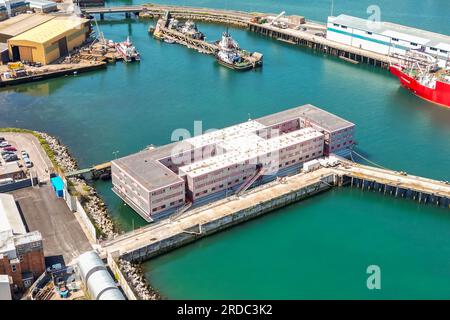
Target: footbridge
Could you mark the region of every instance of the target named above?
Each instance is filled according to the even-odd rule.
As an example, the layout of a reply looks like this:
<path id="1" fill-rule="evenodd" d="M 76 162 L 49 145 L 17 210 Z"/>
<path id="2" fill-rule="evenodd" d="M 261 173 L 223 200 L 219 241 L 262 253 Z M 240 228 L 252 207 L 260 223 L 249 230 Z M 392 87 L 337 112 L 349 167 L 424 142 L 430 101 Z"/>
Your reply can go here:
<path id="1" fill-rule="evenodd" d="M 108 179 L 110 178 L 111 170 L 111 162 L 107 162 L 97 165 L 93 166 L 89 168 L 82 169 L 70 172 L 65 173 L 64 175 L 67 179 L 67 177 L 80 176 L 84 176 L 89 174 L 93 179 Z"/>
<path id="2" fill-rule="evenodd" d="M 170 12 L 172 17 L 179 19 L 186 19 L 199 20 L 207 22 L 221 23 L 246 27 L 255 14 L 240 11 L 204 8 L 200 8 L 184 6 L 149 4 L 143 5 L 136 5 L 122 6 L 81 8 L 82 12 L 88 15 L 99 15 L 102 20 L 105 14 L 124 14 L 128 18 L 131 14 L 138 15 L 143 14 L 141 15 L 152 18 L 163 16 L 166 12 Z"/>

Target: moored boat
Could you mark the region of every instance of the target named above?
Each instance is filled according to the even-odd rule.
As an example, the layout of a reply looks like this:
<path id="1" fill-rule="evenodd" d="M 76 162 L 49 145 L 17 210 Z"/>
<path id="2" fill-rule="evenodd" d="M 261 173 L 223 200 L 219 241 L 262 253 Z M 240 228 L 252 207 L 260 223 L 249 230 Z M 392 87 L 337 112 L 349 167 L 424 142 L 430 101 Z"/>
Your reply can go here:
<path id="1" fill-rule="evenodd" d="M 201 32 L 198 29 L 194 21 L 190 20 L 187 20 L 182 26 L 178 28 L 178 31 L 188 36 L 193 39 L 200 40 L 205 40 L 205 35 Z"/>
<path id="2" fill-rule="evenodd" d="M 132 43 L 129 37 L 127 37 L 126 41 L 122 42 L 116 44 L 116 49 L 117 51 L 125 62 L 140 61 L 140 55 Z"/>
<path id="3" fill-rule="evenodd" d="M 238 44 L 230 35 L 227 31 L 222 34 L 221 40 L 216 42 L 216 44 L 218 47 L 218 51 L 215 56 L 218 63 L 226 67 L 236 70 L 242 71 L 249 70 L 262 65 L 262 54 L 257 53 L 251 54 L 247 54 L 245 51 L 241 50 Z"/>
<path id="4" fill-rule="evenodd" d="M 436 59 L 427 54 L 420 52 L 409 52 L 400 63 L 390 65 L 390 72 L 398 78 L 401 86 L 409 90 L 417 96 L 432 103 L 433 103 L 450 108 L 450 69 L 448 65 L 444 67 L 439 67 Z"/>

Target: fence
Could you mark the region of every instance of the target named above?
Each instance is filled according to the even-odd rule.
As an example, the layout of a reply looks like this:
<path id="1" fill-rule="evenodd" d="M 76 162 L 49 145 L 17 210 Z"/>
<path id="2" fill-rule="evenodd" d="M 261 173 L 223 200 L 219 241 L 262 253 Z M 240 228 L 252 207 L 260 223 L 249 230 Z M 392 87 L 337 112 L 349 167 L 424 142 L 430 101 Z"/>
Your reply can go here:
<path id="1" fill-rule="evenodd" d="M 76 197 L 75 201 L 76 205 L 76 213 L 78 213 L 84 225 L 88 231 L 94 241 L 96 241 L 97 237 L 96 230 L 93 224 L 89 218 L 87 214 L 81 204 L 79 200 Z"/>
<path id="2" fill-rule="evenodd" d="M 107 259 L 107 263 L 114 275 L 117 281 L 120 285 L 123 291 L 129 300 L 138 300 L 134 292 L 127 281 L 122 273 L 122 272 L 114 259 L 111 254 L 108 254 Z"/>
<path id="3" fill-rule="evenodd" d="M 96 229 L 93 224 L 89 218 L 87 214 L 77 197 L 70 194 L 67 188 L 67 183 L 65 180 L 64 191 L 64 199 L 69 209 L 77 215 L 81 220 L 85 228 L 89 234 L 92 240 L 96 242 L 97 240 L 97 234 Z"/>
<path id="4" fill-rule="evenodd" d="M 0 186 L 0 193 L 3 193 L 13 191 L 19 189 L 28 187 L 32 186 L 31 180 L 30 178 L 26 178 L 28 179 L 21 180 L 11 183 L 3 185 Z M 33 178 L 33 184 L 36 185 L 38 184 L 38 180 L 35 176 L 35 178 Z"/>

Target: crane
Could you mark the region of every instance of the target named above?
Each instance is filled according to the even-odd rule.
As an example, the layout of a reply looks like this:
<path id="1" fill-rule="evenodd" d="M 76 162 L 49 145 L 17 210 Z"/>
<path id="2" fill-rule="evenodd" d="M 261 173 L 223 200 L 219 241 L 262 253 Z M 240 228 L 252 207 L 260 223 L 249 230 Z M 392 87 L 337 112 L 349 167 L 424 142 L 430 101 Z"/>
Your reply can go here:
<path id="1" fill-rule="evenodd" d="M 271 23 L 274 26 L 281 28 L 286 28 L 288 27 L 286 23 L 281 21 L 278 21 L 285 15 L 285 11 L 283 11 L 273 19 Z"/>

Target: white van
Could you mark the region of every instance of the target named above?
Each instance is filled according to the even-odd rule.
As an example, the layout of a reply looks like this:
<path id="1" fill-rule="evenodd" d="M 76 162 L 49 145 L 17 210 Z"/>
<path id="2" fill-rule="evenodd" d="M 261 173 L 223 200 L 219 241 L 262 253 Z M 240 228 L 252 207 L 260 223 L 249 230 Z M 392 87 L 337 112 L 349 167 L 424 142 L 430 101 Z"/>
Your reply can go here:
<path id="1" fill-rule="evenodd" d="M 6 178 L 4 179 L 0 179 L 0 187 L 1 185 L 5 185 L 9 184 L 14 183 L 14 180 L 11 178 Z"/>

